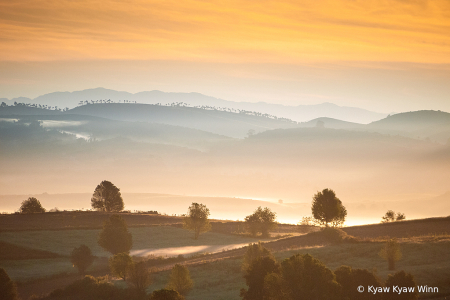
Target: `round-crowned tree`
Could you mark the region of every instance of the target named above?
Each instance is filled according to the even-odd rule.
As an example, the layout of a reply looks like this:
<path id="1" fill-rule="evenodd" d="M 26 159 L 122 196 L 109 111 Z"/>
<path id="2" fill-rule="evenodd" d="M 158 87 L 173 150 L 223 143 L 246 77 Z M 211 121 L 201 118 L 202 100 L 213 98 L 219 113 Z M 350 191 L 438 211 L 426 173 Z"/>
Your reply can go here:
<path id="1" fill-rule="evenodd" d="M 29 197 L 28 199 L 23 201 L 19 210 L 21 214 L 22 213 L 26 214 L 31 213 L 42 213 L 46 211 L 42 206 L 39 200 L 33 197 Z"/>
<path id="2" fill-rule="evenodd" d="M 343 224 L 347 215 L 347 212 L 341 201 L 336 196 L 335 192 L 330 189 L 325 189 L 321 192 L 317 192 L 313 197 L 312 206 L 312 212 L 313 216 L 319 223 L 323 224 L 327 227 L 330 222 L 335 225 L 339 225 Z"/>
<path id="3" fill-rule="evenodd" d="M 210 212 L 208 208 L 204 204 L 192 203 L 189 207 L 187 216 L 185 217 L 183 227 L 186 229 L 194 231 L 194 239 L 198 239 L 200 233 L 209 231 L 212 228 L 208 219 Z"/>
<path id="4" fill-rule="evenodd" d="M 96 188 L 91 199 L 91 207 L 99 211 L 114 212 L 118 212 L 124 210 L 124 203 L 119 189 L 113 184 L 109 181 L 102 181 Z"/>
<path id="5" fill-rule="evenodd" d="M 366 269 L 353 269 L 348 266 L 341 266 L 334 272 L 336 277 L 336 281 L 341 285 L 341 292 L 344 299 L 359 300 L 383 300 L 383 294 L 381 293 L 371 294 L 373 293 L 364 293 L 358 292 L 357 287 L 361 285 L 366 287 L 367 286 L 381 287 L 384 285 L 382 283 L 373 272 L 371 272 Z"/>
<path id="6" fill-rule="evenodd" d="M 245 221 L 249 229 L 250 233 L 255 237 L 259 231 L 263 237 L 269 236 L 269 230 L 277 226 L 276 223 L 276 213 L 271 211 L 270 209 L 266 207 L 263 209 L 260 207 L 258 207 L 253 214 L 245 217 Z"/>
<path id="7" fill-rule="evenodd" d="M 80 274 L 84 274 L 86 269 L 90 266 L 91 266 L 94 260 L 94 257 L 89 247 L 83 244 L 78 247 L 79 248 L 74 248 L 71 254 L 70 258 L 72 263 L 78 270 Z"/>
<path id="8" fill-rule="evenodd" d="M 122 252 L 128 253 L 132 247 L 132 235 L 128 230 L 127 225 L 121 216 L 117 215 L 111 215 L 103 224 L 103 228 L 98 237 L 98 244 L 104 249 L 114 255 Z"/>

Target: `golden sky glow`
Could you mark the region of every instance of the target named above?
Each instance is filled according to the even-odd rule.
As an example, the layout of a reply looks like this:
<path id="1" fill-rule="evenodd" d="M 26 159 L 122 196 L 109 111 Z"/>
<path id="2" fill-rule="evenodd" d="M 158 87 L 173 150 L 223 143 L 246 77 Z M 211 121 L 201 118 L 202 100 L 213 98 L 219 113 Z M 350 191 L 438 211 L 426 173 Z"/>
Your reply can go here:
<path id="1" fill-rule="evenodd" d="M 0 0 L 0 56 L 3 61 L 94 60 L 100 59 L 151 60 L 157 59 L 214 62 L 261 62 L 284 63 L 349 61 L 377 61 L 433 63 L 450 63 L 450 0 L 363 0 L 243 1 L 195 1 L 191 0 L 175 1 L 136 1 L 16 0 Z"/>

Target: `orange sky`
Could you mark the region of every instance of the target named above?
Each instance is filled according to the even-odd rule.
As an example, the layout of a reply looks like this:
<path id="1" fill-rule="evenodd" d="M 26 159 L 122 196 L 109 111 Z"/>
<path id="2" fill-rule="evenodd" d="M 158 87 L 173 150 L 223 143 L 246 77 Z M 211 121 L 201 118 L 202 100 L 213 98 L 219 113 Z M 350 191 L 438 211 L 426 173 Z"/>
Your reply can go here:
<path id="1" fill-rule="evenodd" d="M 349 61 L 374 61 L 436 63 L 450 63 L 450 0 L 363 0 L 241 1 L 140 1 L 88 0 L 84 1 L 64 0 L 0 0 L 0 60 L 5 61 L 28 61 L 110 59 L 152 60 L 156 59 L 213 62 L 262 62 L 285 63 Z"/>
<path id="2" fill-rule="evenodd" d="M 267 102 L 293 105 L 332 102 L 339 105 L 354 106 L 387 113 L 423 109 L 439 109 L 450 111 L 450 48 L 450 0 L 302 0 L 274 1 L 260 0 L 222 1 L 82 0 L 0 0 L 0 97 L 10 98 L 23 96 L 32 98 L 55 91 L 70 91 L 101 87 L 134 92 L 157 89 L 167 92 L 198 92 L 232 101 Z"/>

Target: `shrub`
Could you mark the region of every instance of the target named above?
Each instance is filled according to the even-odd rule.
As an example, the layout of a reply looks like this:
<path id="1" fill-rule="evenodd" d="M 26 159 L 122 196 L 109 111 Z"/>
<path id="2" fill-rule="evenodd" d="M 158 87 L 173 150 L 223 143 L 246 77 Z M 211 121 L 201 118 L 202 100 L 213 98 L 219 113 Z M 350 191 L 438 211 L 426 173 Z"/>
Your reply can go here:
<path id="1" fill-rule="evenodd" d="M 245 270 L 250 266 L 252 262 L 262 257 L 273 257 L 272 253 L 266 248 L 262 245 L 260 241 L 257 243 L 250 243 L 247 248 L 247 250 L 244 256 L 243 266 L 243 270 Z"/>
<path id="2" fill-rule="evenodd" d="M 341 285 L 342 296 L 346 299 L 357 300 L 363 300 L 368 299 L 379 300 L 383 298 L 381 293 L 373 294 L 366 293 L 361 293 L 357 291 L 357 287 L 361 285 L 365 287 L 370 286 L 379 287 L 383 286 L 382 285 L 381 281 L 371 272 L 365 269 L 353 269 L 347 266 L 342 266 L 334 272 L 336 277 L 336 281 Z"/>
<path id="3" fill-rule="evenodd" d="M 415 281 L 413 275 L 409 274 L 404 271 L 400 271 L 392 275 L 391 273 L 388 277 L 385 283 L 385 287 L 390 287 L 390 292 L 385 295 L 384 299 L 387 300 L 393 299 L 394 300 L 413 300 L 418 299 L 418 293 Z M 403 292 L 399 294 L 393 290 L 394 286 L 410 288 L 414 287 L 414 292 Z"/>
<path id="4" fill-rule="evenodd" d="M 141 293 L 145 293 L 145 290 L 151 283 L 150 273 L 145 263 L 146 262 L 139 262 L 133 264 L 130 269 L 129 276 L 129 281 L 134 287 L 137 291 Z"/>
<path id="5" fill-rule="evenodd" d="M 114 256 L 109 258 L 109 266 L 112 274 L 116 276 L 125 280 L 128 274 L 129 273 L 133 263 L 132 259 L 128 253 L 119 253 L 114 255 Z"/>
<path id="6" fill-rule="evenodd" d="M 78 270 L 80 274 L 84 274 L 86 269 L 90 267 L 94 261 L 94 257 L 89 247 L 83 244 L 78 247 L 79 248 L 74 248 L 71 254 L 70 259 L 74 267 L 78 268 Z"/>
<path id="7" fill-rule="evenodd" d="M 379 253 L 380 257 L 381 257 L 388 261 L 388 266 L 389 270 L 395 270 L 395 262 L 399 260 L 402 256 L 400 249 L 400 247 L 397 241 L 397 239 L 393 238 L 394 239 L 389 239 Z"/>
<path id="8" fill-rule="evenodd" d="M 170 275 L 169 282 L 167 286 L 168 289 L 172 289 L 176 291 L 180 294 L 184 296 L 191 290 L 193 286 L 193 282 L 190 276 L 190 275 L 189 271 L 187 267 L 179 264 L 175 264 Z"/>
<path id="9" fill-rule="evenodd" d="M 159 289 L 161 290 L 156 290 L 150 295 L 149 300 L 184 300 L 185 298 L 176 291 L 172 289 Z"/>
<path id="10" fill-rule="evenodd" d="M 273 273 L 280 273 L 280 266 L 274 258 L 270 257 L 261 257 L 252 262 L 246 271 L 244 277 L 249 290 L 241 289 L 240 296 L 245 300 L 258 300 L 263 299 L 264 295 L 264 280 L 267 275 Z"/>

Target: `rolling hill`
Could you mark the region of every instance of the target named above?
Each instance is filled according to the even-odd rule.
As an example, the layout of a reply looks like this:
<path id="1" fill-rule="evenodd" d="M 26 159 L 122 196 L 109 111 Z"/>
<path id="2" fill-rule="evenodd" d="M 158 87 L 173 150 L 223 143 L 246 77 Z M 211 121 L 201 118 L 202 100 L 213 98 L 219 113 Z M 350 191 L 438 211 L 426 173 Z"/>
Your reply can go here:
<path id="1" fill-rule="evenodd" d="M 5 103 L 12 105 L 15 101 L 25 103 L 37 104 L 73 108 L 78 105 L 80 101 L 90 100 L 109 99 L 115 102 L 127 100 L 129 101 L 146 104 L 153 104 L 160 103 L 164 104 L 182 102 L 189 104 L 191 106 L 207 106 L 222 107 L 266 113 L 294 120 L 299 122 L 303 122 L 320 117 L 328 117 L 352 122 L 363 123 L 367 123 L 384 118 L 387 114 L 373 112 L 359 108 L 339 106 L 331 103 L 325 103 L 313 105 L 302 105 L 292 106 L 260 102 L 256 103 L 246 102 L 237 102 L 220 99 L 198 93 L 171 93 L 154 90 L 141 92 L 133 94 L 131 93 L 101 88 L 70 92 L 55 92 L 43 95 L 33 99 L 26 98 L 22 97 L 9 100 L 4 99 Z"/>

